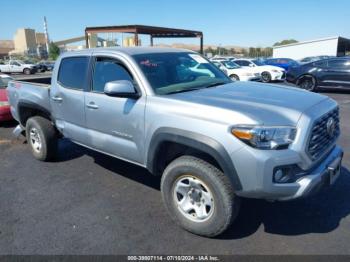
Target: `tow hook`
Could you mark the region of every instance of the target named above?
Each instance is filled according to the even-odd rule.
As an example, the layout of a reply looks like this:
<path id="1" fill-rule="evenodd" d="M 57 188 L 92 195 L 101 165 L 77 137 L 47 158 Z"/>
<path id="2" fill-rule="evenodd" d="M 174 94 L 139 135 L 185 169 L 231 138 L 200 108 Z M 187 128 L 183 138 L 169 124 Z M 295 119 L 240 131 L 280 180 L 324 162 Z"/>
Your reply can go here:
<path id="1" fill-rule="evenodd" d="M 17 139 L 22 135 L 24 135 L 24 131 L 25 131 L 23 127 L 21 125 L 17 125 L 15 129 L 14 129 L 12 133 L 13 133 L 14 137 Z"/>

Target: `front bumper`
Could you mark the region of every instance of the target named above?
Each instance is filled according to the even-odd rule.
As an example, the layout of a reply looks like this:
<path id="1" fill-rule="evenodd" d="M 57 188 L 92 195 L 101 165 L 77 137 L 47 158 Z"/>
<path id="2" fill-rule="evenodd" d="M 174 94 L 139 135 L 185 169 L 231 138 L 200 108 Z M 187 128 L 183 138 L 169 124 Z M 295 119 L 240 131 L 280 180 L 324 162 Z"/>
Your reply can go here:
<path id="1" fill-rule="evenodd" d="M 272 81 L 284 81 L 286 78 L 286 74 L 284 70 L 283 72 L 275 73 L 271 74 Z"/>
<path id="2" fill-rule="evenodd" d="M 338 178 L 338 174 L 331 177 L 330 165 L 337 159 L 342 158 L 343 152 L 339 146 L 335 146 L 324 159 L 310 170 L 304 171 L 302 176 L 294 182 L 282 184 L 273 182 L 273 171 L 275 167 L 286 165 L 292 165 L 297 164 L 301 160 L 298 154 L 294 151 L 290 150 L 276 151 L 267 153 L 262 151 L 251 149 L 243 149 L 236 153 L 233 159 L 237 160 L 241 157 L 245 164 L 245 170 L 243 170 L 243 166 L 239 164 L 235 164 L 238 174 L 245 174 L 240 177 L 243 189 L 236 193 L 243 197 L 267 199 L 268 200 L 290 200 L 307 196 L 318 191 L 322 187 L 330 185 L 330 181 L 332 178 L 332 183 Z M 248 174 L 247 171 L 253 172 Z"/>

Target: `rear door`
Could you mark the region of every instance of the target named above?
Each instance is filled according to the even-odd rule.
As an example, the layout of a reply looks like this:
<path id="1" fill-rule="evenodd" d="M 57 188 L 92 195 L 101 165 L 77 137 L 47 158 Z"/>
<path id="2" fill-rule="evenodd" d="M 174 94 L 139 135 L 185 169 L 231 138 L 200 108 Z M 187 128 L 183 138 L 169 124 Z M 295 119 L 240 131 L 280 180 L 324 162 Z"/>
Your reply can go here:
<path id="1" fill-rule="evenodd" d="M 338 58 L 340 59 L 332 59 L 328 61 L 328 65 L 325 73 L 324 80 L 324 81 L 327 86 L 340 87 L 345 87 L 349 88 L 350 86 L 350 59 Z"/>
<path id="2" fill-rule="evenodd" d="M 56 125 L 65 136 L 73 140 L 73 141 L 85 144 L 87 140 L 87 135 L 85 117 L 85 99 L 84 94 L 88 87 L 89 82 L 88 77 L 89 56 L 70 56 L 61 59 L 59 66 L 57 79 L 53 79 L 52 83 L 56 86 L 51 87 L 50 95 L 52 111 L 56 122 Z"/>
<path id="3" fill-rule="evenodd" d="M 112 57 L 107 54 L 99 53 L 93 56 L 93 68 L 90 92 L 87 92 L 85 98 L 86 124 L 88 129 L 89 141 L 89 146 L 105 153 L 135 162 L 142 163 L 143 159 L 144 145 L 144 120 L 146 97 L 143 95 L 138 98 L 115 97 L 109 96 L 104 93 L 105 84 L 112 81 L 125 80 L 130 81 L 134 84 L 136 92 L 142 93 L 138 86 L 140 86 L 136 79 L 135 73 L 132 73 L 127 62 L 117 55 Z"/>

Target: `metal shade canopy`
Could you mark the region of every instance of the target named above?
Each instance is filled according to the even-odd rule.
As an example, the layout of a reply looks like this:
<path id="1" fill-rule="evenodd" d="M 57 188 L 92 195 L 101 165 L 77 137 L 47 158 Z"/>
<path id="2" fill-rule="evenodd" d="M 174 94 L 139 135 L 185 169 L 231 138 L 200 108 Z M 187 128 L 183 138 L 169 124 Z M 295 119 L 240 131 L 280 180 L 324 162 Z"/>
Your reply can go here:
<path id="1" fill-rule="evenodd" d="M 201 31 L 197 31 L 180 29 L 161 27 L 150 26 L 140 25 L 124 25 L 120 26 L 114 26 L 92 27 L 88 27 L 85 29 L 85 33 L 86 47 L 89 48 L 89 34 L 96 33 L 134 33 L 135 44 L 138 45 L 138 34 L 150 35 L 150 42 L 153 47 L 153 39 L 156 38 L 200 38 L 200 53 L 203 53 L 203 34 Z"/>

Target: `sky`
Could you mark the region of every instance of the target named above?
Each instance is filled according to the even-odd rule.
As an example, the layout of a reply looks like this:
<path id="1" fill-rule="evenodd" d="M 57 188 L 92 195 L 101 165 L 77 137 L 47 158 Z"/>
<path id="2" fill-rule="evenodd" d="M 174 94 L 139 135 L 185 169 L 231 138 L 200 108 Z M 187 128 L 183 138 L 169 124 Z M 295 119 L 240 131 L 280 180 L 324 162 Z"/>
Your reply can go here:
<path id="1" fill-rule="evenodd" d="M 49 33 L 51 40 L 56 41 L 83 35 L 86 26 L 97 26 L 139 24 L 197 30 L 204 32 L 204 44 L 264 47 L 269 46 L 280 40 L 293 38 L 301 41 L 333 36 L 341 36 L 350 38 L 350 0 L 212 0 L 93 0 L 62 0 L 58 1 L 28 0 L 2 0 L 1 9 L 0 39 L 12 39 L 17 28 L 32 28 L 39 32 L 43 32 L 43 16 L 47 17 Z M 197 43 L 198 40 L 173 39 L 171 40 L 158 40 L 154 43 Z"/>

